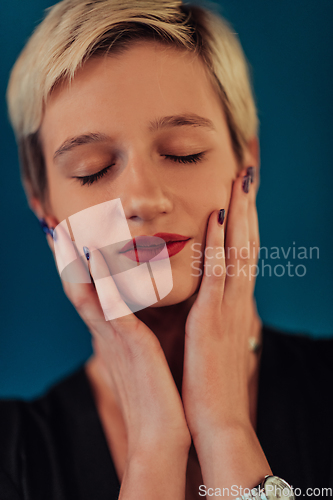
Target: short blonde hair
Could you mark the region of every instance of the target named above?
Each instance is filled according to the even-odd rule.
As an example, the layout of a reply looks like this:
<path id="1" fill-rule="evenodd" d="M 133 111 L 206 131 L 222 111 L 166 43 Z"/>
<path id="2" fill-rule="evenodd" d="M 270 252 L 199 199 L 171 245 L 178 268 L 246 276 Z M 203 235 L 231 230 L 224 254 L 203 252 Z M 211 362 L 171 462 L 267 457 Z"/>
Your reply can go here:
<path id="1" fill-rule="evenodd" d="M 226 21 L 211 9 L 185 4 L 179 0 L 64 0 L 46 10 L 47 15 L 32 35 L 18 58 L 12 70 L 7 91 L 7 99 L 10 119 L 15 133 L 19 149 L 22 181 L 28 197 L 36 196 L 44 203 L 47 196 L 47 182 L 45 165 L 38 135 L 47 98 L 58 83 L 73 79 L 76 72 L 88 58 L 102 54 L 120 52 L 136 40 L 150 39 L 196 53 L 205 63 L 220 96 L 227 120 L 235 153 L 240 163 L 249 140 L 258 133 L 258 118 L 249 73 L 249 67 L 237 37 Z"/>

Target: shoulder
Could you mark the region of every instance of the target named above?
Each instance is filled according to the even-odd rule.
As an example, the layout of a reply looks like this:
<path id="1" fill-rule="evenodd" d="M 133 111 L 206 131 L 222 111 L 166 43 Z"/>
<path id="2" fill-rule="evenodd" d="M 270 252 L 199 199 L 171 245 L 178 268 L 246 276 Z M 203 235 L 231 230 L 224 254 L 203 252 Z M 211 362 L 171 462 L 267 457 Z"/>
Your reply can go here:
<path id="1" fill-rule="evenodd" d="M 23 436 L 28 432 L 36 434 L 46 432 L 47 429 L 61 427 L 65 430 L 67 421 L 72 413 L 87 409 L 87 396 L 89 396 L 86 385 L 83 365 L 78 370 L 59 381 L 55 383 L 41 396 L 29 401 L 18 399 L 6 399 L 0 400 L 0 443 L 3 444 L 9 442 L 16 446 L 22 444 Z"/>
<path id="2" fill-rule="evenodd" d="M 118 498 L 119 494 L 119 484 L 98 414 L 90 385 L 83 365 L 78 370 L 52 386 L 44 395 L 31 401 L 9 400 L 0 400 L 0 498 L 16 499 L 24 491 L 24 497 L 36 500 L 60 500 L 71 498 L 91 499 L 96 497 L 96 491 L 100 500 Z M 4 476 L 6 483 L 1 481 Z"/>
<path id="3" fill-rule="evenodd" d="M 315 487 L 328 485 L 330 473 L 330 463 L 333 451 L 333 408 L 330 402 L 330 395 L 333 382 L 333 338 L 317 339 L 303 333 L 284 332 L 265 324 L 263 328 L 263 345 L 260 366 L 257 429 L 260 440 L 272 469 L 276 475 L 283 477 L 295 487 Z"/>
<path id="4" fill-rule="evenodd" d="M 293 402 L 293 408 L 297 401 L 298 410 L 306 410 L 308 414 L 316 415 L 328 397 L 328 389 L 333 385 L 333 338 L 315 338 L 303 333 L 284 332 L 270 326 L 264 325 L 263 330 L 263 345 L 260 366 L 260 381 L 262 392 L 274 391 L 282 400 Z M 328 416 L 328 407 L 324 413 Z"/>
<path id="5" fill-rule="evenodd" d="M 272 369 L 278 369 L 281 373 L 282 369 L 290 375 L 292 373 L 302 375 L 314 373 L 320 374 L 323 376 L 333 376 L 333 337 L 329 338 L 315 338 L 303 332 L 295 332 L 282 331 L 274 327 L 267 325 L 263 325 L 263 363 L 270 365 Z"/>
<path id="6" fill-rule="evenodd" d="M 30 482 L 32 477 L 39 486 L 52 484 L 58 473 L 56 461 L 63 455 L 66 449 L 70 452 L 70 442 L 72 427 L 71 421 L 75 416 L 75 412 L 87 409 L 82 407 L 82 402 L 87 406 L 86 397 L 81 393 L 85 390 L 83 368 L 83 367 L 54 385 L 42 396 L 31 401 L 25 401 L 17 399 L 0 400 L 0 478 L 6 478 L 6 487 L 11 494 L 8 498 L 14 498 L 14 488 L 17 495 L 23 491 L 23 485 L 25 481 Z M 1 480 L 0 489 L 1 495 L 4 495 L 4 484 Z M 35 475 L 35 471 L 40 471 L 39 480 Z M 63 480 L 59 477 L 60 483 Z M 54 467 L 49 465 L 53 463 Z"/>

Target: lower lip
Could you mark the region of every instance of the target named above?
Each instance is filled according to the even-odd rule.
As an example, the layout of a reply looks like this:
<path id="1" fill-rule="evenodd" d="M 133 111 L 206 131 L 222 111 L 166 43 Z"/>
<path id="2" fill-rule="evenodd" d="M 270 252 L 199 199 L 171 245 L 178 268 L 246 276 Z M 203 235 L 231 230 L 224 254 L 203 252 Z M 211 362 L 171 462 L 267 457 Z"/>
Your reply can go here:
<path id="1" fill-rule="evenodd" d="M 131 260 L 137 262 L 147 262 L 155 258 L 154 260 L 160 260 L 165 258 L 165 252 L 162 252 L 164 245 L 153 247 L 143 248 L 145 247 L 137 247 L 137 250 L 132 249 L 127 251 L 122 254 L 127 257 Z M 189 240 L 183 241 L 173 241 L 166 243 L 166 245 L 168 252 L 168 256 L 171 257 L 181 251 Z M 158 255 L 161 254 L 161 256 Z"/>

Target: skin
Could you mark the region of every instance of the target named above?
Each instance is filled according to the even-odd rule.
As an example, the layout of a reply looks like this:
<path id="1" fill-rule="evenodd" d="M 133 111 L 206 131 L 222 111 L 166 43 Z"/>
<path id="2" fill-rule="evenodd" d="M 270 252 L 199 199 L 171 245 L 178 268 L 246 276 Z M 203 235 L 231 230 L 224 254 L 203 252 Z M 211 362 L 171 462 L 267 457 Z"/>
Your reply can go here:
<path id="1" fill-rule="evenodd" d="M 246 246 L 249 241 L 260 247 L 255 199 L 258 186 L 259 150 L 257 138 L 249 142 L 242 166 L 237 163 L 221 103 L 210 82 L 204 64 L 194 55 L 150 42 L 139 42 L 120 55 L 91 59 L 79 70 L 70 87 L 66 83 L 57 87 L 46 104 L 40 135 L 46 163 L 49 191 L 48 205 L 44 208 L 37 199 L 30 200 L 33 210 L 52 227 L 76 212 L 108 200 L 120 198 L 132 237 L 161 231 L 179 233 L 192 239 L 180 253 L 170 258 L 174 286 L 169 295 L 153 306 L 108 322 L 104 318 L 93 284 L 63 284 L 65 292 L 91 331 L 95 355 L 85 364 L 108 443 L 122 485 L 121 498 L 151 498 L 186 498 L 198 498 L 198 485 L 203 484 L 213 488 L 240 485 L 253 488 L 271 471 L 255 434 L 257 389 L 259 360 L 248 348 L 248 337 L 260 335 L 261 324 L 253 297 L 254 281 L 242 276 L 193 275 L 193 243 L 211 247 Z M 149 123 L 163 116 L 195 114 L 210 120 L 214 128 L 184 125 L 149 130 Z M 67 139 L 92 132 L 106 134 L 114 139 L 81 145 L 54 158 L 54 154 Z M 102 178 L 90 185 L 83 185 L 76 177 L 94 174 L 110 164 L 115 164 Z M 242 189 L 242 180 L 248 166 L 255 166 L 258 174 L 247 195 Z M 185 156 L 205 152 L 198 163 L 178 163 L 164 155 Z M 204 264 L 237 265 L 232 256 L 226 260 L 213 251 L 213 259 L 206 260 Z M 89 262 L 92 277 L 105 262 L 97 251 Z M 223 227 L 217 223 L 219 208 L 226 208 L 226 219 Z M 109 285 L 108 300 L 119 300 L 116 287 Z M 242 264 L 251 265 L 257 262 L 257 256 L 242 260 Z M 49 245 L 53 251 L 53 240 L 48 236 Z"/>

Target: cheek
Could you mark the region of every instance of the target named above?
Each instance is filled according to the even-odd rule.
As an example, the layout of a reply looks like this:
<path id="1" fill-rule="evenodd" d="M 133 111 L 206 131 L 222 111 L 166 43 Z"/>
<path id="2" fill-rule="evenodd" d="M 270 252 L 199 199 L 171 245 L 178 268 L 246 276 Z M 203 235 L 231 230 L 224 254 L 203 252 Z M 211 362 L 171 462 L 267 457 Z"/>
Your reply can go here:
<path id="1" fill-rule="evenodd" d="M 67 183 L 65 181 L 56 170 L 48 167 L 47 170 L 47 179 L 50 205 L 52 209 L 53 214 L 58 220 L 60 222 L 70 215 L 72 212 L 73 205 L 75 205 L 75 200 L 73 196 L 70 196 Z"/>
<path id="2" fill-rule="evenodd" d="M 203 217 L 208 217 L 212 211 L 223 208 L 227 209 L 229 205 L 233 179 L 233 169 L 227 167 L 220 162 L 216 163 L 189 177 L 186 184 L 186 198 L 189 208 L 194 211 L 200 221 Z"/>
<path id="3" fill-rule="evenodd" d="M 195 243 L 199 243 L 199 247 L 193 247 L 197 249 L 200 248 L 203 252 L 205 247 L 208 223 L 209 218 L 212 212 L 225 208 L 226 212 L 226 218 L 228 215 L 228 211 L 231 197 L 232 185 L 232 179 L 227 180 L 229 181 L 224 180 L 219 183 L 212 183 L 207 190 L 203 190 L 198 194 L 197 198 L 193 203 L 193 209 L 192 216 L 196 226 L 196 234 Z M 190 257 L 192 262 L 197 254 L 194 252 Z"/>
<path id="4" fill-rule="evenodd" d="M 52 209 L 52 212 L 59 222 L 74 214 L 95 205 L 107 200 L 102 199 L 100 191 L 93 189 L 85 189 L 80 185 L 79 181 L 68 179 L 64 177 L 54 169 L 54 171 L 48 169 L 48 181 L 50 205 Z"/>

